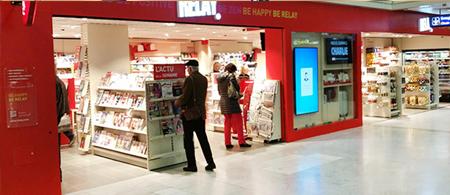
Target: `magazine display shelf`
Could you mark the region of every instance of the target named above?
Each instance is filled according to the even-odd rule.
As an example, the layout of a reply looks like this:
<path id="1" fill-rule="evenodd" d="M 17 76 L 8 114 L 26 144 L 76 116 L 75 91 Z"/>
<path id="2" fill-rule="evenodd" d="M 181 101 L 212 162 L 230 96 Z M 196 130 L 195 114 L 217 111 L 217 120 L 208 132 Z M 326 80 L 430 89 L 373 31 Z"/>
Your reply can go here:
<path id="1" fill-rule="evenodd" d="M 94 154 L 127 163 L 142 167 L 147 168 L 147 133 L 145 109 L 146 108 L 144 82 L 147 76 L 142 74 L 126 74 L 107 72 L 101 79 L 96 89 L 97 96 L 93 102 L 92 122 L 93 134 L 92 142 Z"/>
<path id="2" fill-rule="evenodd" d="M 93 141 L 94 150 L 94 154 L 142 167 L 147 168 L 147 152 L 148 148 L 146 139 L 147 135 L 145 112 L 145 92 L 144 88 L 119 88 L 102 86 L 98 87 L 95 117 L 92 122 L 95 130 Z M 132 101 L 132 105 L 116 105 L 107 99 L 112 99 L 115 101 L 116 97 L 120 101 L 123 99 Z M 100 137 L 106 132 L 107 136 Z M 101 144 L 104 143 L 111 143 L 109 144 Z"/>
<path id="3" fill-rule="evenodd" d="M 280 93 L 279 80 L 266 80 L 264 81 L 259 81 L 254 83 L 250 104 L 248 126 L 249 131 L 249 135 L 253 136 L 253 141 L 262 141 L 266 142 L 279 141 L 281 140 L 281 116 Z"/>
<path id="4" fill-rule="evenodd" d="M 174 102 L 182 94 L 182 83 L 184 79 L 165 79 L 163 80 L 154 80 L 145 82 L 147 109 L 146 109 L 148 136 L 148 169 L 151 170 L 186 162 L 186 157 L 184 152 L 183 137 L 183 131 L 182 122 L 180 118 L 180 110 L 174 106 Z"/>
<path id="5" fill-rule="evenodd" d="M 73 121 L 75 121 L 76 131 L 78 144 L 78 149 L 83 152 L 88 152 L 91 147 L 91 126 L 90 97 L 90 87 L 89 76 L 88 55 L 87 46 L 81 46 L 78 50 L 77 56 L 75 57 L 79 58 L 79 64 L 75 74 L 76 78 L 75 86 L 76 90 L 75 100 L 76 104 L 76 109 Z"/>

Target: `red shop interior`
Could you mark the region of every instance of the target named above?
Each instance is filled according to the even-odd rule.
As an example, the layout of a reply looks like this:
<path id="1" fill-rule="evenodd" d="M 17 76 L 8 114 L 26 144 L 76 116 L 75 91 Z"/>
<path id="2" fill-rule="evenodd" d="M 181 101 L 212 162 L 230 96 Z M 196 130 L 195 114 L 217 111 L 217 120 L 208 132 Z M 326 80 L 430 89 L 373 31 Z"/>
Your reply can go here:
<path id="1" fill-rule="evenodd" d="M 279 80 L 279 102 L 281 139 L 288 142 L 360 126 L 362 125 L 361 63 L 362 53 L 362 39 L 361 32 L 382 32 L 448 35 L 447 29 L 436 29 L 431 33 L 418 32 L 418 19 L 427 15 L 412 12 L 379 10 L 321 3 L 305 2 L 243 2 L 217 2 L 215 10 L 220 16 L 181 17 L 177 13 L 177 2 L 38 2 L 35 8 L 35 16 L 33 24 L 25 26 L 22 22 L 21 7 L 12 5 L 8 2 L 0 2 L 0 23 L 2 27 L 0 34 L 0 66 L 4 75 L 10 70 L 20 68 L 27 69 L 26 75 L 32 75 L 33 87 L 23 93 L 31 94 L 25 102 L 32 103 L 26 111 L 30 113 L 29 119 L 33 123 L 24 123 L 5 120 L 0 120 L 2 134 L 0 142 L 0 194 L 26 194 L 38 192 L 42 194 L 61 194 L 58 165 L 57 135 L 54 98 L 46 97 L 55 97 L 54 80 L 50 76 L 55 74 L 54 57 L 54 18 L 73 18 L 106 19 L 184 24 L 194 24 L 224 26 L 238 26 L 256 32 L 264 31 L 266 79 Z M 318 50 L 318 64 L 323 63 L 323 70 L 331 73 L 343 69 L 344 79 L 332 84 L 338 90 L 320 90 L 319 95 L 326 91 L 337 98 L 342 97 L 347 100 L 345 106 L 346 113 L 341 113 L 341 105 L 336 105 L 325 108 L 319 106 L 320 112 L 304 115 L 295 115 L 294 53 L 293 48 L 325 47 L 326 39 L 349 40 L 350 60 L 336 66 L 327 66 L 334 63 L 326 62 L 324 49 Z M 7 80 L 1 79 L 0 102 L 8 102 Z M 7 103 L 0 103 L 0 118 L 8 120 Z M 322 115 L 323 112 L 335 112 L 336 116 L 329 118 Z M 198 47 L 212 43 L 200 38 Z M 147 45 L 130 45 L 153 50 Z M 121 49 L 129 54 L 129 48 Z M 95 33 L 92 27 L 87 32 Z M 320 16 L 316 11 L 321 9 Z M 99 74 L 98 79 L 105 74 Z M 320 101 L 328 99 L 322 97 Z"/>

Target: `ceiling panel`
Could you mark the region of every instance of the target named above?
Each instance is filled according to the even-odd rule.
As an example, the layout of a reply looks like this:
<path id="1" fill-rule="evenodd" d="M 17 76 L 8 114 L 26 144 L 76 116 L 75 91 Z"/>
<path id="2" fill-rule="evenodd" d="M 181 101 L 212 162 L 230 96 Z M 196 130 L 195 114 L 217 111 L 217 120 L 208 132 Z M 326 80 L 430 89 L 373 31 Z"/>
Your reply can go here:
<path id="1" fill-rule="evenodd" d="M 260 42 L 259 33 L 264 30 L 254 30 L 248 31 L 243 27 L 217 26 L 186 24 L 165 23 L 149 22 L 135 21 L 113 20 L 77 18 L 53 17 L 53 34 L 55 38 L 79 38 L 81 35 L 81 25 L 86 23 L 114 25 L 128 25 L 129 33 L 129 38 L 142 38 L 165 39 L 175 39 L 198 40 L 206 39 L 210 40 L 212 39 L 233 40 L 251 42 Z"/>

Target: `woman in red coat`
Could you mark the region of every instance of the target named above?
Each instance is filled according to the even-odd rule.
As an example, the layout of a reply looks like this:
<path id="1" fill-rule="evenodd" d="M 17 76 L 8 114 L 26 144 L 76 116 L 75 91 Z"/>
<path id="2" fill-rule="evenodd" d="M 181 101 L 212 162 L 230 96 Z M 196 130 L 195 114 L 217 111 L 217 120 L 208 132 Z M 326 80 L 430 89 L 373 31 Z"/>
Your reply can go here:
<path id="1" fill-rule="evenodd" d="M 243 128 L 242 113 L 239 102 L 239 97 L 230 97 L 229 92 L 229 85 L 233 85 L 234 89 L 238 92 L 240 91 L 239 85 L 236 78 L 234 74 L 237 69 L 234 64 L 230 63 L 225 67 L 225 71 L 218 76 L 218 89 L 220 96 L 220 106 L 221 112 L 225 117 L 224 131 L 225 143 L 227 149 L 231 149 L 233 146 L 231 143 L 231 128 L 238 134 L 238 140 L 240 147 L 251 147 L 251 145 L 247 144 L 244 137 L 243 132 Z"/>

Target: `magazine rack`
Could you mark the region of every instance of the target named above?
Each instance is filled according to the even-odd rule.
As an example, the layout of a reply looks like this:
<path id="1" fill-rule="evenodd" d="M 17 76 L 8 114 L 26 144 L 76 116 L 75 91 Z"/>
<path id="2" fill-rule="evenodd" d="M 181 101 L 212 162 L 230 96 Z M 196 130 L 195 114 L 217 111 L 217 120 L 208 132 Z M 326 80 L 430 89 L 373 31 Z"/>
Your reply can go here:
<path id="1" fill-rule="evenodd" d="M 186 162 L 186 157 L 184 152 L 183 137 L 183 129 L 182 122 L 180 118 L 180 110 L 174 106 L 175 100 L 182 94 L 182 83 L 184 79 L 166 79 L 162 80 L 145 81 L 147 109 L 146 109 L 148 136 L 148 169 L 151 170 L 176 164 Z"/>

